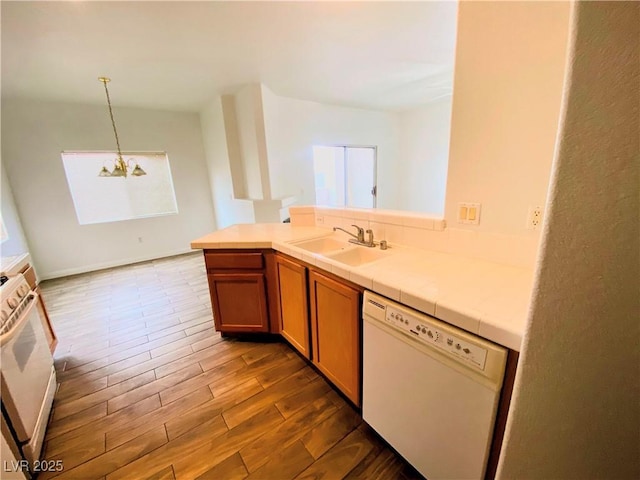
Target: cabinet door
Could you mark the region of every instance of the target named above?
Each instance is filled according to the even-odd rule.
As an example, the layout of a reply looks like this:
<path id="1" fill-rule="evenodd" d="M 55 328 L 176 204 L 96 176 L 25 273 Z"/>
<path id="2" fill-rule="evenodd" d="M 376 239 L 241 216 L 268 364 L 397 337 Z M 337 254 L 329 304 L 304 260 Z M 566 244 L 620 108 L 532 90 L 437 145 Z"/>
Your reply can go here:
<path id="1" fill-rule="evenodd" d="M 265 275 L 261 273 L 230 273 L 226 274 L 209 274 L 208 276 L 216 330 L 223 332 L 269 332 L 269 327 L 265 283 Z"/>
<path id="2" fill-rule="evenodd" d="M 313 356 L 313 362 L 355 405 L 360 405 L 360 343 L 360 291 L 312 271 L 309 275 Z"/>
<path id="3" fill-rule="evenodd" d="M 289 343 L 308 359 L 311 358 L 309 331 L 308 301 L 307 290 L 307 268 L 280 256 L 276 256 L 277 272 L 280 290 L 279 295 L 281 322 L 281 333 Z"/>

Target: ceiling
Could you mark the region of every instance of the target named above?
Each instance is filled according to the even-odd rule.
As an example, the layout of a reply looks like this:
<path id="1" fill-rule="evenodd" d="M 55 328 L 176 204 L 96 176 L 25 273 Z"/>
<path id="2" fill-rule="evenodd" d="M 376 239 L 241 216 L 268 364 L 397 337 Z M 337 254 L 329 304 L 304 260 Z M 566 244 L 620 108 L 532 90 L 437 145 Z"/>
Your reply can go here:
<path id="1" fill-rule="evenodd" d="M 100 75 L 112 78 L 109 88 L 114 105 L 198 112 L 214 95 L 230 93 L 247 83 L 262 83 L 278 95 L 340 105 L 396 111 L 407 109 L 451 94 L 455 43 L 457 5 L 455 1 L 389 2 L 314 2 L 172 1 L 168 2 L 118 1 L 15 2 L 2 0 L 1 5 L 2 98 L 19 97 L 87 103 L 104 103 L 104 89 L 97 79 Z"/>

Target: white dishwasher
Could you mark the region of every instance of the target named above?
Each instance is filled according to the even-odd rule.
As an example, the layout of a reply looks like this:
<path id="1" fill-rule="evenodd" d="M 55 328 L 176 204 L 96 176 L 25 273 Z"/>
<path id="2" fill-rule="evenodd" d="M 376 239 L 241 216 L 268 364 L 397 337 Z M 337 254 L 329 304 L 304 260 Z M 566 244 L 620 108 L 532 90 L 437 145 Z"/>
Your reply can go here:
<path id="1" fill-rule="evenodd" d="M 417 311 L 367 291 L 363 299 L 363 389 L 362 408 L 364 420 L 424 476 L 430 480 L 446 480 L 480 479 L 484 477 L 504 374 L 507 355 L 506 349 Z"/>

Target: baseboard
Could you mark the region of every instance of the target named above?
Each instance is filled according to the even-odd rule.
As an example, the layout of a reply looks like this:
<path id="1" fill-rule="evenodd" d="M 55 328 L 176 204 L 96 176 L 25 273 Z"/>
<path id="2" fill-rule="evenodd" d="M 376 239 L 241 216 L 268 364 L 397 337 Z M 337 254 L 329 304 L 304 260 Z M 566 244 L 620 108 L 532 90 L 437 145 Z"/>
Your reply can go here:
<path id="1" fill-rule="evenodd" d="M 190 248 L 186 248 L 159 254 L 137 257 L 133 257 L 106 262 L 88 265 L 85 265 L 81 267 L 59 270 L 51 272 L 38 272 L 38 276 L 40 280 L 47 280 L 90 272 L 137 263 L 189 253 L 195 253 L 197 252 Z"/>

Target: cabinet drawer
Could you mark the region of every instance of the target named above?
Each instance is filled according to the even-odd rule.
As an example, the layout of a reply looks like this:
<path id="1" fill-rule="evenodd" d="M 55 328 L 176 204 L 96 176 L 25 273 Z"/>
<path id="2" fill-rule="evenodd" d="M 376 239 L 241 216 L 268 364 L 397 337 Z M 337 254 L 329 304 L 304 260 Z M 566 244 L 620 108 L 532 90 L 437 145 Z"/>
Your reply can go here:
<path id="1" fill-rule="evenodd" d="M 205 253 L 205 261 L 207 269 L 262 269 L 264 265 L 263 253 L 255 252 L 257 253 Z"/>

